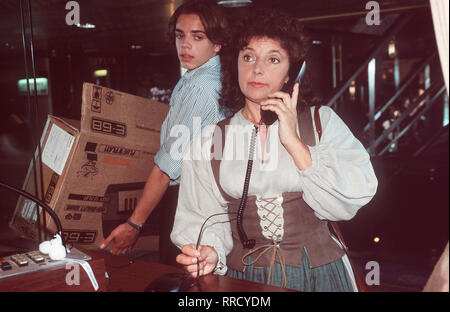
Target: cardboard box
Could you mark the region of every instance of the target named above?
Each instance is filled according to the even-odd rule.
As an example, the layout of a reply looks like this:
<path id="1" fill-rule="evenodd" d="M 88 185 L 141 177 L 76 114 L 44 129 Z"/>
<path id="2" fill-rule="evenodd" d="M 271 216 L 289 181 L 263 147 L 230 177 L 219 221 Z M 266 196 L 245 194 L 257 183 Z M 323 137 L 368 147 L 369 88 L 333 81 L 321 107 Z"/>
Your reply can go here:
<path id="1" fill-rule="evenodd" d="M 40 178 L 40 165 L 34 165 L 32 159 L 24 184 L 23 189 L 35 195 L 35 185 L 38 185 L 37 194 L 43 194 L 44 201 L 56 212 L 62 223 L 64 237 L 68 242 L 82 244 L 87 248 L 96 248 L 113 229 L 128 218 L 138 201 L 153 164 L 153 159 L 160 146 L 160 128 L 169 109 L 168 105 L 85 82 L 83 88 L 81 121 L 67 120 L 49 115 L 48 119 L 41 138 L 42 182 Z M 23 237 L 38 240 L 37 211 L 34 203 L 20 196 L 9 226 Z M 48 213 L 45 222 L 50 231 L 55 232 L 56 228 Z"/>

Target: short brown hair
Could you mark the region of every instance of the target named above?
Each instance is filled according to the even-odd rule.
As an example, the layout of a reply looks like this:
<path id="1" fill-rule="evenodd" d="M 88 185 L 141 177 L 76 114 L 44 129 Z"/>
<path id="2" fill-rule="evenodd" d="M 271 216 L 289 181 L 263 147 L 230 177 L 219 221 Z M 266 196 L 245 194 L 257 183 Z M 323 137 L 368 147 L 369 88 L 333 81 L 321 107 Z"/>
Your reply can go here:
<path id="1" fill-rule="evenodd" d="M 211 0 L 192 0 L 184 3 L 180 6 L 177 9 L 171 17 L 169 23 L 169 39 L 171 43 L 174 43 L 176 24 L 179 16 L 183 14 L 195 14 L 199 17 L 205 29 L 206 35 L 211 42 L 215 44 L 219 44 L 223 47 L 227 45 L 229 36 L 227 35 L 228 27 L 227 20 L 222 8 L 217 5 L 215 1 Z"/>

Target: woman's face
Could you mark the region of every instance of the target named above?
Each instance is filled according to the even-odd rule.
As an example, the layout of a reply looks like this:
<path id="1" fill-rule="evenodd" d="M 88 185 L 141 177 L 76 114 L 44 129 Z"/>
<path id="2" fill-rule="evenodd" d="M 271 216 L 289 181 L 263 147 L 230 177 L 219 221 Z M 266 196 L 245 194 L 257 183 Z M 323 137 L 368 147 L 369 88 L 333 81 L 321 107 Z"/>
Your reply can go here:
<path id="1" fill-rule="evenodd" d="M 262 101 L 266 100 L 271 93 L 279 91 L 288 80 L 289 62 L 289 56 L 286 50 L 283 49 L 278 41 L 265 37 L 255 37 L 250 40 L 249 44 L 240 51 L 238 62 L 238 68 L 239 86 L 246 99 L 246 103 L 251 102 L 258 104 Z"/>
<path id="2" fill-rule="evenodd" d="M 219 52 L 221 48 L 221 46 L 211 42 L 206 35 L 205 29 L 198 15 L 194 14 L 181 14 L 177 20 L 175 32 L 177 53 L 182 67 L 186 68 L 188 70 L 194 69 L 202 65 Z"/>

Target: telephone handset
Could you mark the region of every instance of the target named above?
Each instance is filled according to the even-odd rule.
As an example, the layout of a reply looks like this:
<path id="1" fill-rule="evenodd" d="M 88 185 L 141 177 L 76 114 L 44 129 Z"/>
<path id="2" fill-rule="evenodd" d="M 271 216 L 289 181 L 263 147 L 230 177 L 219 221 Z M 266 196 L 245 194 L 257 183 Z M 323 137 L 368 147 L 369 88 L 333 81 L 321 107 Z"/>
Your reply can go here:
<path id="1" fill-rule="evenodd" d="M 264 110 L 260 109 L 261 113 L 261 118 L 264 123 L 264 124 L 269 125 L 273 124 L 278 118 L 278 116 L 275 112 L 268 110 Z M 302 65 L 298 74 L 295 80 L 294 84 L 298 82 L 299 83 L 300 83 L 304 75 L 306 67 L 306 61 L 303 61 Z M 288 90 L 284 90 L 282 91 L 289 92 Z"/>
<path id="2" fill-rule="evenodd" d="M 269 110 L 264 110 L 260 109 L 261 111 L 261 118 L 263 123 L 268 126 L 272 124 L 278 119 L 278 115 L 274 112 Z"/>

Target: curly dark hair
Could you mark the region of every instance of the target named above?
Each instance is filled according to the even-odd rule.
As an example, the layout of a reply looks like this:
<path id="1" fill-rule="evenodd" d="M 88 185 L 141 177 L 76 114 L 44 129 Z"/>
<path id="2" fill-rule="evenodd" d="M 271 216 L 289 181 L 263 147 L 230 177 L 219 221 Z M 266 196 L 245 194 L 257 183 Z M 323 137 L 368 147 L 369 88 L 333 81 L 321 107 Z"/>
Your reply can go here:
<path id="1" fill-rule="evenodd" d="M 233 31 L 233 44 L 227 48 L 221 59 L 222 63 L 222 89 L 219 104 L 234 113 L 240 110 L 245 105 L 245 98 L 240 89 L 238 81 L 238 67 L 237 65 L 239 52 L 248 45 L 252 38 L 257 38 L 266 37 L 280 42 L 281 47 L 288 52 L 289 56 L 290 67 L 288 73 L 289 79 L 282 91 L 291 92 L 296 78 L 301 66 L 305 60 L 310 46 L 310 40 L 302 24 L 287 14 L 283 12 L 276 11 L 272 9 L 257 9 L 251 11 L 237 22 Z M 308 66 L 306 66 L 306 71 L 301 83 L 301 87 L 299 93 L 299 98 L 298 107 L 314 105 L 314 98 L 312 92 L 309 74 Z"/>
<path id="2" fill-rule="evenodd" d="M 227 45 L 230 38 L 228 32 L 228 21 L 223 8 L 219 7 L 214 0 L 190 0 L 179 6 L 169 20 L 169 26 L 168 37 L 171 44 L 175 44 L 175 30 L 178 17 L 183 14 L 193 14 L 198 15 L 205 29 L 206 35 L 211 42 L 215 44 L 219 44 L 223 47 Z"/>

